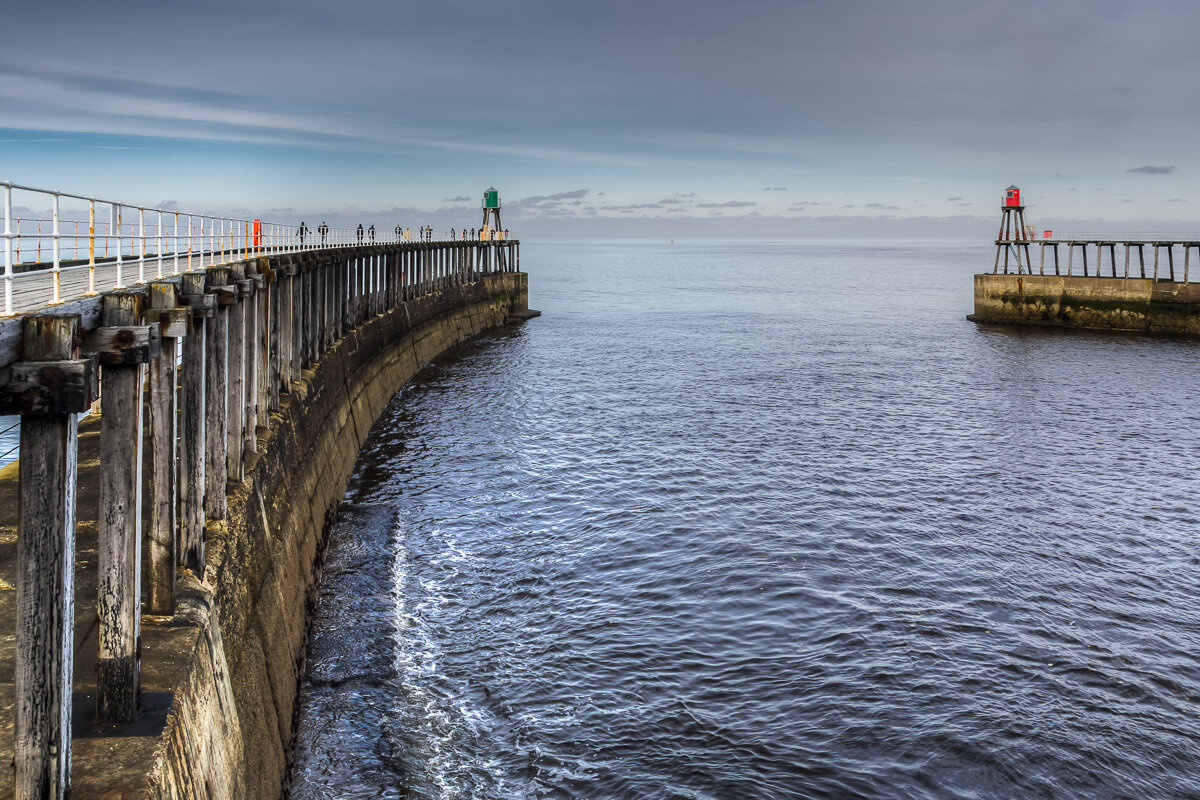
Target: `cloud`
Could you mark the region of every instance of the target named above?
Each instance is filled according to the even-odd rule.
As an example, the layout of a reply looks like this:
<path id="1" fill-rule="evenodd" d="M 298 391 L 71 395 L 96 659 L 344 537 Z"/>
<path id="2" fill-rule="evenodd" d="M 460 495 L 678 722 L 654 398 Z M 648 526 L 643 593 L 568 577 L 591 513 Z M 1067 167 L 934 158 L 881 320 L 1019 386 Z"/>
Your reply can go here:
<path id="1" fill-rule="evenodd" d="M 952 197 L 946 198 L 946 202 L 958 202 L 963 200 L 964 198 L 960 196 L 954 196 Z"/>
<path id="2" fill-rule="evenodd" d="M 1146 165 L 1126 170 L 1131 173 L 1144 174 L 1161 175 L 1170 174 L 1176 171 L 1177 167 L 1173 166 L 1158 166 Z"/>
<path id="3" fill-rule="evenodd" d="M 455 197 L 449 198 L 445 198 L 443 202 L 469 202 L 471 198 L 464 196 L 460 195 Z"/>
<path id="4" fill-rule="evenodd" d="M 731 201 L 733 200 L 720 203 L 703 203 L 697 204 L 697 208 L 739 208 L 752 207 L 758 204 L 752 201 Z"/>
<path id="5" fill-rule="evenodd" d="M 1163 201 L 1165 203 L 1176 203 L 1187 202 L 1182 198 L 1171 198 Z"/>
<path id="6" fill-rule="evenodd" d="M 786 191 L 788 187 L 764 187 L 762 191 Z"/>
<path id="7" fill-rule="evenodd" d="M 668 198 L 657 201 L 659 204 L 666 205 L 674 205 L 683 204 L 689 201 L 687 201 L 676 198 Z"/>
<path id="8" fill-rule="evenodd" d="M 878 202 L 866 203 L 864 207 L 880 210 L 899 210 L 900 207 L 893 205 L 888 205 Z"/>
<path id="9" fill-rule="evenodd" d="M 584 197 L 592 190 L 588 189 L 579 189 L 561 192 L 545 196 L 533 196 L 521 199 L 519 203 L 533 206 L 557 203 L 564 200 L 576 200 Z"/>

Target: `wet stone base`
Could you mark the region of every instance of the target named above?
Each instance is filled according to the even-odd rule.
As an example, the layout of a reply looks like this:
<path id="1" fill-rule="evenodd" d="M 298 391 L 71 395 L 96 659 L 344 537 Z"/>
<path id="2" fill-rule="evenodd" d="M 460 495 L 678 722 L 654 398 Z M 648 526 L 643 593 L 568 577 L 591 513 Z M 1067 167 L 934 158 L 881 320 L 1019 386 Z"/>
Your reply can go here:
<path id="1" fill-rule="evenodd" d="M 967 318 L 977 322 L 1152 332 L 1200 336 L 1200 284 L 1147 279 L 977 274 L 974 278 L 974 313 Z"/>

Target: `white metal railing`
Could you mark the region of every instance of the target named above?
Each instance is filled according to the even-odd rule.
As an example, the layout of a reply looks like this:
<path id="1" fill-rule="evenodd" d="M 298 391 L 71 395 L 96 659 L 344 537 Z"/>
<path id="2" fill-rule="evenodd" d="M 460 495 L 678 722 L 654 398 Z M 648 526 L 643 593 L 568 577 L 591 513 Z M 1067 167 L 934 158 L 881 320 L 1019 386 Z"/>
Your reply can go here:
<path id="1" fill-rule="evenodd" d="M 1052 228 L 1030 239 L 1031 242 L 1050 242 L 1083 241 L 1094 242 L 1098 241 L 1113 242 L 1142 242 L 1146 243 L 1159 242 L 1200 242 L 1200 233 L 1194 231 L 1190 232 L 1104 231 L 1069 231 Z M 1049 237 L 1043 235 L 1050 232 Z"/>
<path id="2" fill-rule="evenodd" d="M 4 315 L 9 316 L 30 302 L 19 302 L 13 291 L 33 295 L 37 304 L 54 304 L 112 288 L 124 288 L 136 269 L 136 284 L 198 268 L 261 255 L 350 245 L 410 241 L 482 240 L 507 238 L 507 232 L 470 229 L 433 230 L 429 227 L 380 230 L 361 226 L 349 228 L 302 222 L 295 224 L 236 218 L 148 207 L 5 182 L 0 182 L 4 197 Z M 14 206 L 14 196 L 24 203 Z"/>

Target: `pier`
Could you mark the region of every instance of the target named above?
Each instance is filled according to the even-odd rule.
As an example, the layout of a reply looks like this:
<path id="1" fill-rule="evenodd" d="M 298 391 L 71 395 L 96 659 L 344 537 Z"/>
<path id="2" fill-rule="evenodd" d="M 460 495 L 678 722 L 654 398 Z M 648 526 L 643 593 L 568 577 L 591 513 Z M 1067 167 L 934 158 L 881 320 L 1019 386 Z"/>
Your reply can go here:
<path id="1" fill-rule="evenodd" d="M 1041 239 L 1025 224 L 1019 189 L 1011 185 L 1002 203 L 1002 222 L 995 243 L 997 250 L 992 272 L 974 275 L 974 313 L 967 318 L 975 322 L 1151 332 L 1200 336 L 1200 285 L 1189 265 L 1193 251 L 1200 255 L 1200 236 L 1160 236 L 1076 234 L 1056 237 L 1048 230 Z M 1036 273 L 1031 252 L 1032 246 L 1038 247 Z"/>
<path id="2" fill-rule="evenodd" d="M 91 209 L 85 257 L 64 257 L 60 194 L 1 183 L 5 191 L 5 317 L 0 322 L 0 413 L 20 416 L 18 461 L 0 471 L 0 598 L 0 681 L 12 702 L 0 703 L 0 750 L 16 769 L 0 771 L 0 797 L 276 798 L 284 780 L 296 683 L 302 665 L 307 604 L 316 582 L 324 534 L 370 426 L 388 401 L 416 371 L 453 344 L 484 330 L 529 317 L 526 275 L 519 270 L 520 244 L 487 228 L 485 238 L 405 240 L 398 231 L 364 244 L 355 231 L 206 217 L 166 211 L 74 198 Z M 13 189 L 41 195 L 54 205 L 44 268 L 19 270 L 11 199 Z M 96 231 L 96 205 L 113 210 L 113 226 Z M 133 208 L 137 222 L 119 222 Z"/>

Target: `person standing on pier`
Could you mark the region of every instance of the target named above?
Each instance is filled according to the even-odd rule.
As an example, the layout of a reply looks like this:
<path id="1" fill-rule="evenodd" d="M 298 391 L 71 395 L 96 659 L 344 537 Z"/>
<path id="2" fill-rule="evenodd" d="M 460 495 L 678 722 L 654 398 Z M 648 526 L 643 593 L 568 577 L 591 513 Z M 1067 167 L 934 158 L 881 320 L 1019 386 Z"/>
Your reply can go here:
<path id="1" fill-rule="evenodd" d="M 374 244 L 375 238 L 375 226 L 372 224 L 368 229 L 369 242 Z"/>
<path id="2" fill-rule="evenodd" d="M 401 225 L 397 224 L 394 230 L 397 242 L 403 240 L 403 229 Z"/>
<path id="3" fill-rule="evenodd" d="M 329 229 L 325 221 L 323 220 L 318 229 L 321 239 L 321 244 L 325 245 Z"/>
<path id="4" fill-rule="evenodd" d="M 308 230 L 305 222 L 301 221 L 299 228 L 299 240 L 301 245 L 305 244 L 306 235 Z"/>
<path id="5" fill-rule="evenodd" d="M 361 223 L 357 227 L 356 233 L 357 237 L 357 243 L 362 245 L 364 234 L 364 229 Z"/>
<path id="6" fill-rule="evenodd" d="M 452 240 L 456 238 L 455 231 L 457 229 L 451 228 L 450 230 L 450 234 L 449 238 Z"/>

